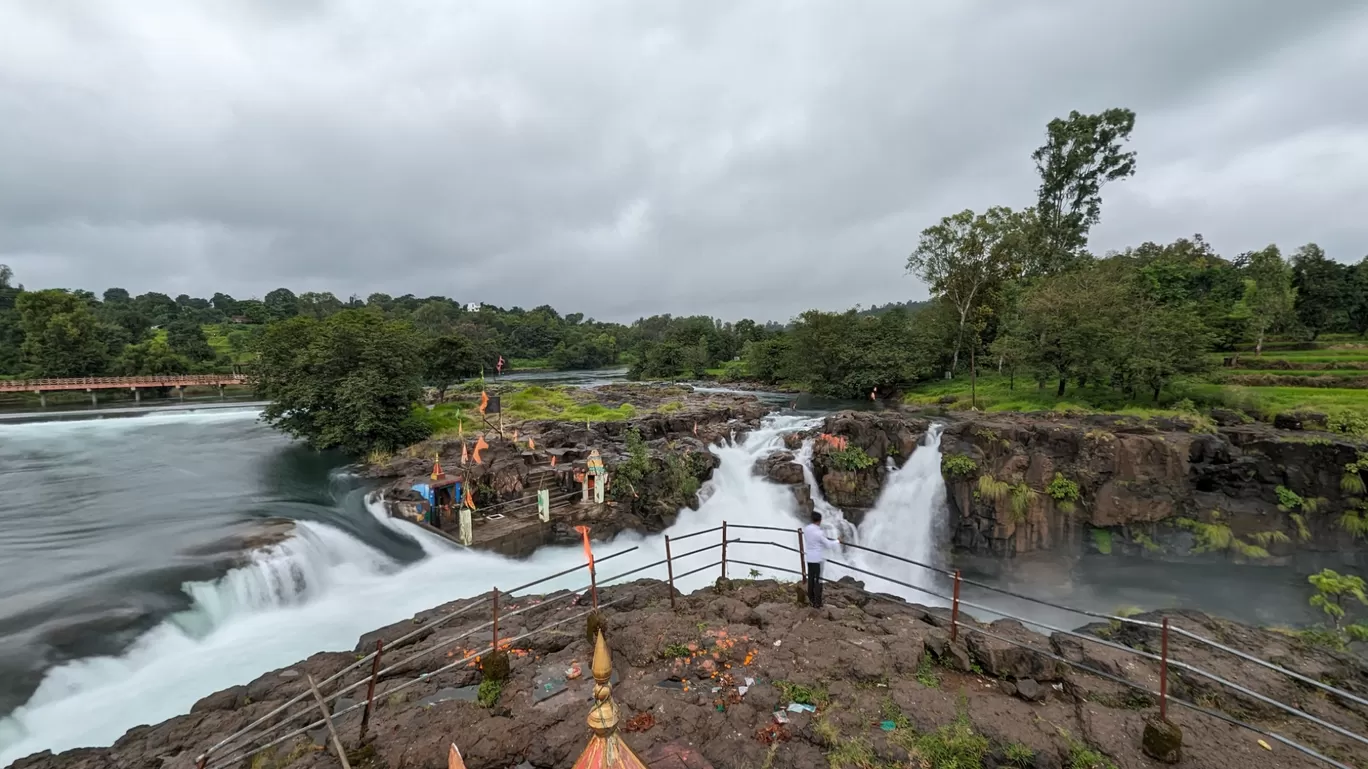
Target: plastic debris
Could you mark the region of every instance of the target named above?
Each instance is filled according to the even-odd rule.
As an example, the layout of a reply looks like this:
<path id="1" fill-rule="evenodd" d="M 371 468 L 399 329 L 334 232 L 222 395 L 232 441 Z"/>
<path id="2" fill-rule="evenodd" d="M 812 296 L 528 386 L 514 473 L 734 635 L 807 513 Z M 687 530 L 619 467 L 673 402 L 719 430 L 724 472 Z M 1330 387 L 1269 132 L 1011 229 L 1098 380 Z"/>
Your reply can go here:
<path id="1" fill-rule="evenodd" d="M 1262 739 L 1260 739 L 1257 741 L 1260 746 L 1266 750 L 1270 751 L 1272 750 L 1271 746 L 1267 742 Z"/>
<path id="2" fill-rule="evenodd" d="M 894 731 L 896 729 L 896 725 L 894 721 L 890 720 L 885 720 L 881 722 L 880 727 L 883 731 L 888 732 Z"/>
<path id="3" fill-rule="evenodd" d="M 773 713 L 774 720 L 780 724 L 788 724 L 790 721 L 787 715 L 784 711 L 780 710 Z"/>
<path id="4" fill-rule="evenodd" d="M 565 672 L 566 680 L 576 680 L 583 676 L 581 667 L 578 662 L 574 662 Z"/>
<path id="5" fill-rule="evenodd" d="M 786 709 L 790 712 L 799 713 L 814 713 L 816 709 L 814 705 L 791 702 Z"/>

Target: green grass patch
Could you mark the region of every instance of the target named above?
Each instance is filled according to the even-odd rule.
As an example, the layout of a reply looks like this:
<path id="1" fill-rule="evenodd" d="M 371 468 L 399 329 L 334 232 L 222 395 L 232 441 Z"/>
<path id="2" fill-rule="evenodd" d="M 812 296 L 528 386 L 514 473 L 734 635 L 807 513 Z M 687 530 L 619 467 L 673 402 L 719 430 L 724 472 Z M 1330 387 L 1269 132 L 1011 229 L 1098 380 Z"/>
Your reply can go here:
<path id="1" fill-rule="evenodd" d="M 509 392 L 505 391 L 501 397 L 501 405 L 506 419 L 518 420 L 551 419 L 580 422 L 624 421 L 637 415 L 636 409 L 628 403 L 611 409 L 597 403 L 578 403 L 564 389 L 530 386 Z"/>
<path id="2" fill-rule="evenodd" d="M 552 367 L 549 358 L 537 358 L 533 359 L 519 358 L 512 358 L 507 360 L 506 370 L 511 371 L 542 370 L 550 370 Z"/>

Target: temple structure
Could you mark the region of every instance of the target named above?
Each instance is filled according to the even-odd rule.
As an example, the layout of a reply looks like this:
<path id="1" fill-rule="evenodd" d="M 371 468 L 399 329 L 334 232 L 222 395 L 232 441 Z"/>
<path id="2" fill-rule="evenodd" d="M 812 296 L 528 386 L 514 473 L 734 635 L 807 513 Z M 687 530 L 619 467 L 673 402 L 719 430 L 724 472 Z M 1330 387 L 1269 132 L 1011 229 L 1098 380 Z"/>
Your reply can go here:
<path id="1" fill-rule="evenodd" d="M 587 721 L 593 735 L 585 749 L 574 765 L 574 769 L 648 769 L 624 742 L 618 732 L 619 711 L 611 695 L 611 656 L 601 630 L 597 635 L 592 665 L 592 672 L 595 682 L 593 693 L 595 703 Z"/>

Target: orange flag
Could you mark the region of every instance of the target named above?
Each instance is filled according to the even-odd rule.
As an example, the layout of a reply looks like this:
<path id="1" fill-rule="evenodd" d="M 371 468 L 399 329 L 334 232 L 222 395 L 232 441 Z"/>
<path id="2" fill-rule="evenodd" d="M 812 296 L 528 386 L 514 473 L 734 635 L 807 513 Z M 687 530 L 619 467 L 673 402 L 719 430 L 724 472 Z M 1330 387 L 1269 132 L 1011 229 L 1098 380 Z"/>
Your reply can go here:
<path id="1" fill-rule="evenodd" d="M 468 448 L 466 444 L 462 440 L 462 450 L 461 461 L 462 465 L 468 464 L 469 458 Z"/>
<path id="2" fill-rule="evenodd" d="M 466 484 L 464 490 L 464 505 L 468 508 L 473 511 L 476 509 L 470 485 Z"/>
<path id="3" fill-rule="evenodd" d="M 535 450 L 535 445 L 534 438 L 530 437 L 529 436 L 528 447 L 529 450 Z"/>
<path id="4" fill-rule="evenodd" d="M 594 559 L 589 537 L 589 527 L 584 525 L 574 527 L 576 531 L 582 534 L 583 546 L 588 565 L 592 570 Z"/>
<path id="5" fill-rule="evenodd" d="M 550 461 L 550 466 L 554 468 L 557 464 L 557 456 L 552 453 Z"/>
<path id="6" fill-rule="evenodd" d="M 468 769 L 465 764 L 457 747 L 452 743 L 450 747 L 448 758 L 448 769 Z"/>
<path id="7" fill-rule="evenodd" d="M 488 396 L 486 392 L 482 391 L 481 396 L 481 400 L 480 404 L 478 408 L 479 413 L 484 414 L 488 405 L 489 400 Z"/>
<path id="8" fill-rule="evenodd" d="M 488 444 L 485 441 L 482 436 L 479 436 L 473 450 L 473 458 L 476 464 L 482 464 L 480 456 L 480 450 L 489 448 Z"/>

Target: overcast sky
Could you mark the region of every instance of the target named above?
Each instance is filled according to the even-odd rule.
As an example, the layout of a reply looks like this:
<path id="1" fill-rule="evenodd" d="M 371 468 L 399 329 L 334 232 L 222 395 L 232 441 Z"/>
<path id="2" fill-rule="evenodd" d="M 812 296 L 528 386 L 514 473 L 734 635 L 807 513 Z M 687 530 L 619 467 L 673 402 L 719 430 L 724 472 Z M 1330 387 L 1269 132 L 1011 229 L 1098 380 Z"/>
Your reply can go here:
<path id="1" fill-rule="evenodd" d="M 1138 176 L 1106 188 L 1095 252 L 1202 233 L 1226 256 L 1274 242 L 1288 248 L 1313 239 L 1342 262 L 1368 255 L 1368 6 L 1352 0 L 1002 0 L 769 0 L 464 0 L 454 3 L 401 0 L 6 0 L 0 4 L 0 257 L 27 286 L 259 296 L 278 286 L 351 295 L 415 293 L 530 307 L 545 303 L 615 321 L 663 312 L 783 320 L 802 310 L 925 298 L 926 289 L 903 270 L 920 229 L 961 208 L 1031 204 L 1036 184 L 1031 156 L 1051 117 L 1124 105 L 1137 111 Z"/>

